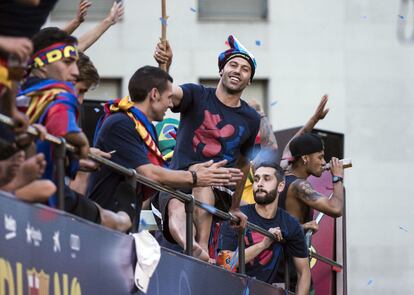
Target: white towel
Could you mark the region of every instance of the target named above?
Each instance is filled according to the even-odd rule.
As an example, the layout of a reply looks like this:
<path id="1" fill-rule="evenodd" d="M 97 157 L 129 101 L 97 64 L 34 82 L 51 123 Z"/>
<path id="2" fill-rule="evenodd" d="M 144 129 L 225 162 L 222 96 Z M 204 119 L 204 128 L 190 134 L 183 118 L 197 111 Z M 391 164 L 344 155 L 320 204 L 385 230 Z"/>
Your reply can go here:
<path id="1" fill-rule="evenodd" d="M 134 237 L 136 250 L 137 260 L 134 279 L 136 285 L 141 292 L 146 293 L 149 285 L 150 279 L 156 268 L 160 259 L 161 255 L 161 249 L 157 241 L 147 230 L 144 230 L 132 235 Z"/>

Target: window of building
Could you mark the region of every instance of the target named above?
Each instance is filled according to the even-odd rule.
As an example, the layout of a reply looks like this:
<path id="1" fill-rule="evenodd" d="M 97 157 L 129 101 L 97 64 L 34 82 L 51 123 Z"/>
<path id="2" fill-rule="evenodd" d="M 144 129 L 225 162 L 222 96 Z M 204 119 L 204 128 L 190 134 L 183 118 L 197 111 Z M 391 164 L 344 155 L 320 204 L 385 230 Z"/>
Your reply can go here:
<path id="1" fill-rule="evenodd" d="M 198 0 L 198 11 L 200 20 L 221 20 L 225 21 L 232 20 L 266 20 L 268 15 L 268 9 L 267 0 Z"/>
<path id="2" fill-rule="evenodd" d="M 66 21 L 76 17 L 79 1 L 58 1 L 54 9 L 51 14 L 52 21 Z M 114 0 L 89 0 L 92 2 L 92 6 L 88 9 L 88 13 L 86 19 L 93 21 L 102 20 L 109 12 L 113 4 Z"/>
<path id="3" fill-rule="evenodd" d="M 253 98 L 259 104 L 262 110 L 267 114 L 268 108 L 268 79 L 254 79 L 252 83 L 243 91 L 242 98 L 244 100 L 247 102 L 251 101 Z M 200 84 L 201 84 L 207 87 L 216 87 L 218 83 L 218 79 L 200 79 Z"/>
<path id="4" fill-rule="evenodd" d="M 99 85 L 95 89 L 91 90 L 86 93 L 85 98 L 86 100 L 101 101 L 106 101 L 110 99 L 119 98 L 121 98 L 122 93 L 122 80 L 118 78 L 102 78 Z"/>

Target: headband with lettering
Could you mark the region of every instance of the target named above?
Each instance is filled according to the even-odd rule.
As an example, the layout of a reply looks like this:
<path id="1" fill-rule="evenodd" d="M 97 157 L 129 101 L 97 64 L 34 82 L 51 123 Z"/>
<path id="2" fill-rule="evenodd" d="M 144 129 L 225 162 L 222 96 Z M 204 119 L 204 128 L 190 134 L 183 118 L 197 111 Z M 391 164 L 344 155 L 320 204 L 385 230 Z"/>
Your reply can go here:
<path id="1" fill-rule="evenodd" d="M 78 51 L 77 44 L 55 43 L 35 53 L 32 57 L 31 64 L 30 62 L 32 68 L 39 68 L 44 66 L 66 58 L 74 58 L 76 61 L 78 58 Z"/>

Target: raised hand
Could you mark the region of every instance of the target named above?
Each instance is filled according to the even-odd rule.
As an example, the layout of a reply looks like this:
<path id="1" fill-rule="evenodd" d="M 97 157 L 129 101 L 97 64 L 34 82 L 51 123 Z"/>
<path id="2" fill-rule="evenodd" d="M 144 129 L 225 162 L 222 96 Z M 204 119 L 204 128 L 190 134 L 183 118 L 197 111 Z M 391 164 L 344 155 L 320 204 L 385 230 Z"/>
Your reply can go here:
<path id="1" fill-rule="evenodd" d="M 76 18 L 75 18 L 78 23 L 80 23 L 84 22 L 85 18 L 87 14 L 87 12 L 89 8 L 92 4 L 92 3 L 86 0 L 80 0 L 78 7 L 78 9 L 77 13 Z"/>
<path id="2" fill-rule="evenodd" d="M 167 66 L 171 65 L 173 56 L 173 53 L 170 45 L 168 41 L 165 41 L 165 43 L 160 41 L 157 45 L 155 50 L 154 57 L 158 64 L 167 64 Z"/>
<path id="3" fill-rule="evenodd" d="M 328 101 L 328 96 L 326 93 L 321 99 L 319 104 L 316 109 L 312 117 L 316 122 L 320 120 L 323 120 L 329 111 L 329 108 L 325 109 L 326 105 Z"/>
<path id="4" fill-rule="evenodd" d="M 122 2 L 114 2 L 114 3 L 108 15 L 105 20 L 107 21 L 112 25 L 116 24 L 123 16 L 124 14 L 124 7 Z"/>
<path id="5" fill-rule="evenodd" d="M 335 176 L 343 177 L 344 175 L 343 166 L 342 162 L 340 162 L 338 158 L 332 157 L 331 161 L 330 162 L 330 170 L 332 175 Z"/>

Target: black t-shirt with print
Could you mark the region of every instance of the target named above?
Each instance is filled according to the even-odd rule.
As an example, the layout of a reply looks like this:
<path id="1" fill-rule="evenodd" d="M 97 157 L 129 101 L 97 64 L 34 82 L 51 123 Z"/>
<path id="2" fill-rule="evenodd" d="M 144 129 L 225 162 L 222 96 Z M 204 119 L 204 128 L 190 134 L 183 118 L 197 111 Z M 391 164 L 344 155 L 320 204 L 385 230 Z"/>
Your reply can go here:
<path id="1" fill-rule="evenodd" d="M 175 169 L 185 169 L 192 164 L 207 161 L 212 159 L 216 162 L 224 159 L 228 160 L 227 167 L 233 167 L 240 155 L 250 158 L 250 156 L 260 124 L 260 119 L 259 114 L 244 101 L 242 99 L 239 107 L 231 107 L 227 106 L 220 101 L 215 94 L 216 88 L 207 88 L 201 85 L 193 84 L 185 84 L 181 86 L 184 94 L 180 105 L 172 109 L 172 111 L 181 113 L 180 123 L 177 134 L 176 145 L 170 168 Z"/>
<path id="2" fill-rule="evenodd" d="M 271 228 L 279 227 L 282 233 L 283 238 L 285 241 L 284 248 L 285 254 L 295 257 L 304 258 L 308 257 L 308 252 L 305 241 L 303 231 L 297 219 L 292 216 L 282 209 L 278 208 L 275 218 L 267 219 L 260 216 L 255 209 L 255 203 L 241 207 L 241 211 L 248 217 L 249 222 L 257 225 L 267 230 Z M 263 251 L 255 258 L 250 262 L 246 264 L 246 274 L 257 279 L 271 284 L 276 282 L 278 265 L 281 260 L 282 246 L 280 243 L 273 243 L 270 247 Z M 235 251 L 238 245 L 237 240 L 237 235 L 236 231 L 232 229 L 228 222 L 225 222 L 220 230 L 218 245 L 219 250 L 226 250 Z M 264 237 L 262 234 L 252 231 L 248 228 L 245 238 L 246 249 L 249 247 L 262 241 Z"/>

